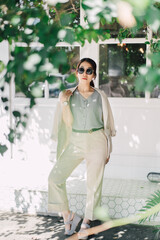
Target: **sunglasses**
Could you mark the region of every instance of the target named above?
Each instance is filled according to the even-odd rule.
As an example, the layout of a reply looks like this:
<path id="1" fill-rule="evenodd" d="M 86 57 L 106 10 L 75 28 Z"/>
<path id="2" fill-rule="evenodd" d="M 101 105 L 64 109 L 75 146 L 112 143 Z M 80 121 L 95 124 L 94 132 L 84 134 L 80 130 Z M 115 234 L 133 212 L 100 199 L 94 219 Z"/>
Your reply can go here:
<path id="1" fill-rule="evenodd" d="M 80 74 L 84 74 L 82 73 L 86 72 L 87 75 L 91 75 L 93 73 L 93 69 L 91 68 L 89 68 L 85 71 L 86 70 L 82 67 L 78 68 L 78 73 Z"/>

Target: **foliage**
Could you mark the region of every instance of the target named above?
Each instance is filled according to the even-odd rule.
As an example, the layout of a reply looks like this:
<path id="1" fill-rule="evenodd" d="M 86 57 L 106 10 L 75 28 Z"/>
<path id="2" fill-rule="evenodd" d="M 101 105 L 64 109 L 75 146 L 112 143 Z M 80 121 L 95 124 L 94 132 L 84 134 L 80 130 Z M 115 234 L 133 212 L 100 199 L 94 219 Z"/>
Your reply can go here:
<path id="1" fill-rule="evenodd" d="M 160 191 L 158 190 L 148 198 L 146 202 L 146 204 L 147 205 L 143 206 L 143 208 L 139 211 L 143 213 L 147 211 L 147 210 L 151 210 L 151 208 L 156 206 L 156 205 L 160 203 Z M 138 222 L 143 223 L 148 220 L 149 221 L 154 220 L 156 216 L 157 216 L 160 211 L 159 211 L 155 213 L 143 218 Z M 157 230 L 156 228 L 156 233 L 155 240 L 157 239 L 158 240 L 160 236 L 160 226 L 158 225 L 156 226 Z"/>
<path id="2" fill-rule="evenodd" d="M 119 1 L 103 0 L 97 1 L 81 0 L 82 7 L 85 12 L 85 19 L 86 27 L 80 26 L 80 1 L 78 0 L 64 2 L 59 0 L 49 0 L 51 4 L 47 6 L 46 1 L 32 0 L 15 0 L 11 1 L 7 0 L 0 0 L 0 41 L 7 40 L 10 46 L 10 57 L 7 66 L 0 62 L 0 70 L 4 76 L 0 81 L 0 87 L 2 94 L 1 102 L 5 103 L 5 109 L 9 111 L 9 103 L 7 98 L 3 95 L 5 82 L 10 83 L 12 77 L 14 77 L 16 91 L 23 93 L 23 95 L 30 99 L 30 109 L 35 105 L 35 98 L 44 95 L 41 86 L 46 80 L 51 84 L 56 83 L 56 79 L 54 75 L 60 72 L 63 74 L 71 74 L 72 68 L 68 56 L 65 50 L 56 45 L 64 41 L 72 45 L 76 41 L 82 46 L 84 46 L 86 39 L 90 44 L 92 40 L 96 42 L 101 38 L 102 41 L 111 38 L 111 31 L 102 26 L 121 23 L 120 18 L 118 15 Z M 120 41 L 127 37 L 134 37 L 137 33 L 145 24 L 150 26 L 156 36 L 160 26 L 159 1 L 143 0 L 145 1 L 135 1 L 127 0 L 132 8 L 134 17 L 136 21 L 137 25 L 131 28 L 127 28 L 119 25 L 117 35 Z M 138 90 L 152 90 L 159 82 L 159 65 L 158 60 L 159 56 L 159 52 L 154 52 L 157 47 L 158 43 L 149 42 L 154 49 L 149 57 L 152 62 L 152 66 L 144 69 L 144 67 L 140 69 L 140 75 L 136 81 Z M 11 129 L 7 139 L 13 143 L 15 136 L 20 137 L 20 132 L 18 128 L 25 127 L 27 123 L 27 117 L 26 112 L 20 116 L 13 114 L 15 118 L 15 127 Z M 75 81 L 75 78 L 72 76 L 68 78 L 69 82 Z M 101 22 L 101 28 L 94 27 Z M 65 85 L 61 84 L 62 90 Z"/>
<path id="3" fill-rule="evenodd" d="M 4 152 L 5 153 L 6 152 L 8 148 L 7 149 L 6 145 L 4 145 L 0 144 L 0 152 L 3 157 Z"/>
<path id="4" fill-rule="evenodd" d="M 158 190 L 148 198 L 146 202 L 146 205 L 144 206 L 143 207 L 140 211 L 140 212 L 144 212 L 149 209 L 151 209 L 151 207 L 155 206 L 160 203 L 160 191 Z M 155 214 L 149 216 L 149 217 L 144 218 L 139 222 L 142 223 L 143 223 L 147 220 L 151 221 L 152 218 L 152 220 L 158 215 L 158 211 L 157 213 L 153 213 Z"/>

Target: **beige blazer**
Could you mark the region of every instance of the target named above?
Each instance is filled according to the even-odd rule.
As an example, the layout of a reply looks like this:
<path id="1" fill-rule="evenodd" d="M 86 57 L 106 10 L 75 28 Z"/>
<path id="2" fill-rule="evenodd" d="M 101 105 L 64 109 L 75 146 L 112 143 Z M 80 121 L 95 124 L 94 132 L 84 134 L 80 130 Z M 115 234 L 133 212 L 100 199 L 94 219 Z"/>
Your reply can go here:
<path id="1" fill-rule="evenodd" d="M 62 119 L 62 109 L 60 101 L 60 99 L 58 99 L 58 101 L 54 117 L 53 127 L 51 135 L 51 138 L 56 141 L 57 141 L 57 161 L 58 159 L 64 150 L 68 143 L 70 135 L 72 131 L 72 129 L 67 127 Z M 102 101 L 103 120 L 104 122 L 104 132 L 106 136 L 107 140 L 107 146 L 106 146 L 108 150 L 108 156 L 105 157 L 109 157 L 109 156 L 112 151 L 112 141 L 111 137 L 115 136 L 116 135 L 116 131 L 115 129 L 113 116 L 111 108 L 107 97 L 105 93 L 101 90 L 97 88 L 93 88 L 101 95 Z M 74 88 L 68 89 L 71 90 L 73 92 L 76 90 L 77 86 Z"/>

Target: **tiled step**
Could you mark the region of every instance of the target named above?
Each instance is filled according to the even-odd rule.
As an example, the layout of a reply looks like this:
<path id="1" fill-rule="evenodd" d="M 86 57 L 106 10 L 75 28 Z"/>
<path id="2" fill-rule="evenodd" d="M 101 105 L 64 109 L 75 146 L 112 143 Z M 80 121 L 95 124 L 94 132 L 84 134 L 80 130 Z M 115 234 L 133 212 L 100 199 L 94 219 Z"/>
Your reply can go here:
<path id="1" fill-rule="evenodd" d="M 134 180 L 114 179 L 104 179 L 103 184 L 102 205 L 108 210 L 110 218 L 120 218 L 129 216 L 138 213 L 139 211 L 145 204 L 146 199 L 152 195 L 156 190 L 160 189 L 160 185 L 156 183 L 152 183 L 147 181 Z M 33 214 L 33 213 L 50 214 L 47 210 L 47 199 L 48 195 L 47 190 L 47 186 L 39 187 L 37 186 L 30 188 L 25 187 L 25 188 L 13 186 L 11 187 L 6 186 L 4 187 L 0 186 L 0 210 L 4 211 L 25 212 Z M 86 180 L 82 178 L 80 179 L 74 177 L 70 177 L 67 182 L 67 191 L 71 209 L 81 215 L 85 214 L 84 213 L 86 197 Z M 160 213 L 154 221 L 160 221 Z"/>
<path id="2" fill-rule="evenodd" d="M 108 209 L 109 215 L 112 218 L 120 218 L 129 216 L 138 213 L 140 209 L 144 206 L 146 201 L 156 190 L 160 189 L 160 184 L 156 183 L 152 183 L 148 181 L 137 180 L 113 179 L 104 179 L 103 185 L 102 202 L 102 206 Z M 69 181 L 67 186 L 70 203 L 71 208 L 76 211 L 81 215 L 84 211 L 85 207 L 86 193 L 85 181 L 80 181 L 74 178 Z M 155 220 L 156 221 L 160 221 L 160 213 Z"/>

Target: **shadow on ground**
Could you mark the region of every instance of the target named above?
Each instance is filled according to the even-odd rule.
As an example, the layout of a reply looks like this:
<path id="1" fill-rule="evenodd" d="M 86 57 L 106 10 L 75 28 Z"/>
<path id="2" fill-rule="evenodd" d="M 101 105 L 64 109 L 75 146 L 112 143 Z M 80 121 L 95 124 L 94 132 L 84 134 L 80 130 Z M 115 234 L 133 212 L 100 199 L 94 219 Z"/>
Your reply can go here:
<path id="1" fill-rule="evenodd" d="M 64 235 L 64 227 L 63 223 L 62 218 L 58 217 L 46 216 L 33 216 L 25 214 L 6 213 L 0 212 L 0 240 L 54 240 L 62 240 L 67 238 Z M 156 234 L 155 230 L 156 228 L 152 226 L 145 226 L 133 224 L 129 224 L 131 225 L 127 225 L 120 227 L 111 229 L 90 237 L 88 239 L 96 240 L 100 239 L 107 240 L 112 240 L 116 239 L 123 240 L 155 240 Z M 101 223 L 98 221 L 91 222 L 93 227 Z M 156 240 L 160 240 L 160 236 L 158 239 Z"/>

